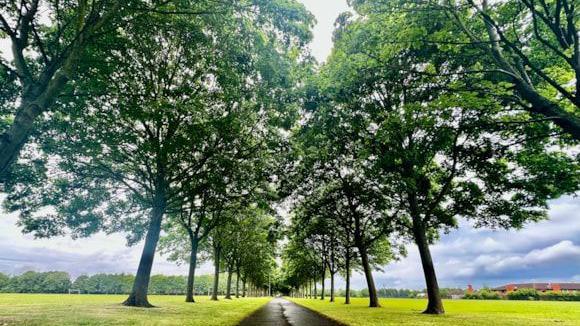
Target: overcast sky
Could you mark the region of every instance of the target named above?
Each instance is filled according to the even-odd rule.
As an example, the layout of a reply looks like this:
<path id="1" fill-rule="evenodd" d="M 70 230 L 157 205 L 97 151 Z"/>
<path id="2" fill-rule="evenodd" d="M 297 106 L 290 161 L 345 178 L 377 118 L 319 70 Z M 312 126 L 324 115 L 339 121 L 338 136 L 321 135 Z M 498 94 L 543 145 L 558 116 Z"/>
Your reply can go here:
<path id="1" fill-rule="evenodd" d="M 443 235 L 438 243 L 432 249 L 440 284 L 445 287 L 453 286 L 464 287 L 470 283 L 478 287 L 486 285 L 491 286 L 514 281 L 580 281 L 580 202 L 578 198 L 566 197 L 550 203 L 550 220 L 529 226 L 521 231 L 498 232 L 472 229 L 465 223 L 457 230 L 448 235 Z M 16 216 L 0 212 L 0 272 L 14 274 L 29 270 L 45 271 L 52 270 L 68 271 L 74 276 L 101 272 L 116 273 L 135 273 L 143 244 L 131 248 L 126 247 L 123 235 L 97 235 L 90 238 L 74 241 L 64 237 L 46 240 L 34 240 L 31 236 L 22 234 L 16 224 Z M 333 23 L 338 14 L 348 9 L 344 0 L 302 0 L 316 16 L 318 21 L 312 51 L 319 61 L 324 61 L 331 50 Z M 424 288 L 424 283 L 418 253 L 414 246 L 408 246 L 409 256 L 400 261 L 385 267 L 383 271 L 375 273 L 377 287 Z M 186 276 L 187 268 L 168 262 L 158 255 L 152 272 Z M 364 276 L 354 275 L 353 288 L 365 287 Z M 198 273 L 209 273 L 212 269 L 207 265 L 203 265 Z"/>

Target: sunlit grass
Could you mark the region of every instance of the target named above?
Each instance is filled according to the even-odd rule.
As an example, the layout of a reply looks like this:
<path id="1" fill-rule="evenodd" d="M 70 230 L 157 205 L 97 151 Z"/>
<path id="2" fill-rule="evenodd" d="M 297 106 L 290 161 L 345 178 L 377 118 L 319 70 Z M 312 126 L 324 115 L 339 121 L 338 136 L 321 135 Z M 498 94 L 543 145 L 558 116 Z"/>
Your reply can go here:
<path id="1" fill-rule="evenodd" d="M 269 301 L 269 298 L 244 298 L 229 300 L 222 299 L 218 302 L 210 301 L 206 295 L 195 298 L 198 302 L 193 304 L 185 303 L 183 296 L 150 296 L 150 300 L 157 308 L 148 309 L 125 307 L 120 304 L 127 297 L 122 295 L 58 295 L 36 294 L 0 294 L 0 325 L 118 325 L 235 325 L 245 317 Z"/>
<path id="2" fill-rule="evenodd" d="M 543 325 L 580 325 L 580 302 L 515 301 L 506 301 L 448 300 L 444 302 L 446 314 L 442 316 L 429 316 L 421 314 L 426 305 L 426 300 L 418 299 L 381 299 L 382 308 L 368 308 L 368 299 L 360 298 L 353 298 L 351 305 L 344 305 L 344 298 L 338 298 L 335 303 L 330 303 L 326 300 L 302 299 L 288 298 L 299 304 L 319 312 L 331 318 L 352 326 L 387 325 L 491 325 L 495 326 L 514 325 Z"/>

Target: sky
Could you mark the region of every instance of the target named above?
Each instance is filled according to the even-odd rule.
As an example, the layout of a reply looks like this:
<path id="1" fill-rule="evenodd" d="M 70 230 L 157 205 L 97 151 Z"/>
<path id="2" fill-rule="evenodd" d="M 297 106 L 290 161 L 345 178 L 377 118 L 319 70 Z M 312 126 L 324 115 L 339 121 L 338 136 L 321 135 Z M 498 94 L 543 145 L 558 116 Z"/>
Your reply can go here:
<path id="1" fill-rule="evenodd" d="M 440 241 L 431 248 L 441 287 L 465 287 L 470 283 L 476 287 L 501 285 L 508 282 L 580 281 L 580 198 L 568 196 L 551 202 L 549 213 L 550 219 L 527 227 L 519 231 L 495 231 L 472 228 L 466 221 L 462 221 L 458 229 L 442 235 Z M 56 270 L 67 271 L 74 277 L 82 274 L 107 273 L 135 273 L 142 248 L 142 243 L 130 248 L 126 247 L 124 236 L 120 234 L 107 235 L 99 234 L 87 239 L 73 240 L 66 237 L 38 240 L 29 235 L 24 235 L 16 225 L 17 215 L 0 212 L 0 272 L 18 274 L 28 270 L 45 271 Z M 312 52 L 322 63 L 331 51 L 333 24 L 338 14 L 348 9 L 345 0 L 301 0 L 317 18 L 318 24 L 315 29 Z M 386 266 L 374 274 L 377 287 L 387 287 L 421 289 L 425 287 L 418 253 L 414 245 L 409 245 L 407 257 Z M 163 256 L 156 255 L 153 274 L 186 275 L 188 268 L 166 261 Z M 353 288 L 365 288 L 365 279 L 360 273 L 353 276 Z M 204 263 L 196 274 L 211 273 L 211 267 Z M 345 286 L 342 281 L 338 281 L 337 287 Z"/>

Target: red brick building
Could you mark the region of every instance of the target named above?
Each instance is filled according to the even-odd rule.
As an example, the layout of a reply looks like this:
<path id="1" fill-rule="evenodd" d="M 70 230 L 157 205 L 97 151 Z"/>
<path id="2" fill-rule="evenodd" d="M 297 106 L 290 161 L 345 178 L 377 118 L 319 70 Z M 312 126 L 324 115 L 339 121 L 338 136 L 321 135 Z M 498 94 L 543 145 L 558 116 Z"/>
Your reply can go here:
<path id="1" fill-rule="evenodd" d="M 580 283 L 516 283 L 511 283 L 513 284 L 508 284 L 498 287 L 491 289 L 494 291 L 501 294 L 506 294 L 515 291 L 519 289 L 534 289 L 540 292 L 550 292 L 548 291 L 568 293 L 573 292 L 580 292 Z"/>

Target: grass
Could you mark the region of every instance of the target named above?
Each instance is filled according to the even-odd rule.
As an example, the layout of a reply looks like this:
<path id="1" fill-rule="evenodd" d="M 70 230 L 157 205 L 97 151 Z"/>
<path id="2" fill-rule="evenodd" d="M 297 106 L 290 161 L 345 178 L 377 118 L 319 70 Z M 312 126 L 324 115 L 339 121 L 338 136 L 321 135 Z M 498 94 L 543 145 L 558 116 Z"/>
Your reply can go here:
<path id="1" fill-rule="evenodd" d="M 197 297 L 198 302 L 194 304 L 184 303 L 184 296 L 150 296 L 149 301 L 158 307 L 150 309 L 123 307 L 120 303 L 127 297 L 123 295 L 58 295 L 36 294 L 0 294 L 0 326 L 11 325 L 140 325 L 234 325 L 269 301 L 269 298 L 243 298 L 231 300 L 210 301 L 206 296 Z"/>
<path id="2" fill-rule="evenodd" d="M 336 303 L 330 303 L 326 300 L 288 298 L 293 301 L 338 321 L 354 326 L 389 325 L 489 325 L 498 326 L 519 325 L 559 325 L 563 326 L 574 325 L 580 325 L 580 302 L 519 301 L 506 301 L 448 300 L 444 302 L 446 314 L 441 316 L 428 316 L 420 313 L 426 306 L 426 300 L 418 299 L 381 299 L 382 308 L 368 308 L 368 299 L 362 298 L 351 298 L 352 304 L 348 305 L 343 304 L 344 298 L 338 298 Z"/>

